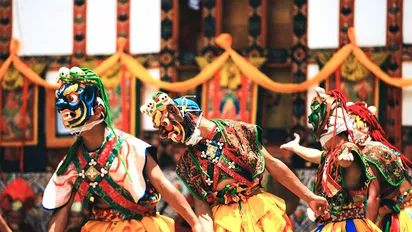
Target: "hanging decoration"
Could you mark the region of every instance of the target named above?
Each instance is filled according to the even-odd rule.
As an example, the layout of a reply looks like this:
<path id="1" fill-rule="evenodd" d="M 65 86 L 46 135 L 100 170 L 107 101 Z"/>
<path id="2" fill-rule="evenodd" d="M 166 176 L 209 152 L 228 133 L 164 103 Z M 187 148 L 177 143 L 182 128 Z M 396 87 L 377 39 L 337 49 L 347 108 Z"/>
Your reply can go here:
<path id="1" fill-rule="evenodd" d="M 350 54 L 353 54 L 362 65 L 378 78 L 386 84 L 402 88 L 412 85 L 412 79 L 397 77 L 391 77 L 383 71 L 366 56 L 362 49 L 357 46 L 353 28 L 350 28 L 348 32 L 351 43 L 346 45 L 334 54 L 331 59 L 327 62 L 322 70 L 313 78 L 300 83 L 281 83 L 273 81 L 267 76 L 231 48 L 232 42 L 232 37 L 228 34 L 222 34 L 216 38 L 215 43 L 226 51 L 201 70 L 201 72 L 194 77 L 182 82 L 175 82 L 171 83 L 158 80 L 149 74 L 145 68 L 131 56 L 122 52 L 126 42 L 124 38 L 118 38 L 118 51 L 113 55 L 101 63 L 94 71 L 99 75 L 103 73 L 108 69 L 120 61 L 131 74 L 145 83 L 150 84 L 162 89 L 173 92 L 184 92 L 197 87 L 214 77 L 215 73 L 222 68 L 230 56 L 233 61 L 242 73 L 249 79 L 259 85 L 271 91 L 282 93 L 292 93 L 306 91 L 312 86 L 326 80 L 331 75 L 343 64 Z"/>
<path id="2" fill-rule="evenodd" d="M 235 64 L 231 59 L 228 59 L 219 71 L 217 71 L 212 79 L 203 84 L 202 99 L 203 115 L 208 118 L 217 118 L 239 120 L 250 123 L 255 123 L 257 94 L 257 84 L 248 79 L 245 75 L 243 75 Z M 257 58 L 244 58 L 247 60 L 257 68 L 261 67 L 266 60 L 267 59 L 259 57 Z M 210 63 L 206 57 L 197 57 L 196 60 L 201 69 L 205 68 Z"/>
<path id="3" fill-rule="evenodd" d="M 340 89 L 346 98 L 353 102 L 358 101 L 363 101 L 370 105 L 379 106 L 379 81 L 374 77 L 370 71 L 361 64 L 353 54 L 351 53 L 336 72 L 339 76 L 339 82 L 334 78 L 329 78 L 326 82 L 326 89 Z M 388 53 L 384 52 L 373 52 L 368 55 L 369 59 L 378 66 L 382 66 L 387 61 Z M 328 62 L 333 55 L 333 52 L 318 52 L 316 56 L 321 68 L 324 64 Z"/>

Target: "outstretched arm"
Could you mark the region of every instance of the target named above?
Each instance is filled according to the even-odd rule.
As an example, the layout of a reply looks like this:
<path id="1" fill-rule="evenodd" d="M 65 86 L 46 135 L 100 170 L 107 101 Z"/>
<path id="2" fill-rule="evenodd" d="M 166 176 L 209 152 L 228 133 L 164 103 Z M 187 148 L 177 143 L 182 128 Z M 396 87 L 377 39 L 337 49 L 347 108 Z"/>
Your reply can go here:
<path id="1" fill-rule="evenodd" d="M 314 212 L 320 215 L 324 215 L 328 209 L 328 205 L 327 200 L 314 194 L 304 185 L 300 181 L 296 176 L 284 163 L 277 159 L 271 156 L 263 146 L 262 148 L 262 153 L 264 154 L 265 162 L 265 166 L 273 178 L 274 178 L 300 198 L 307 202 L 311 208 Z"/>
<path id="2" fill-rule="evenodd" d="M 58 209 L 54 210 L 49 222 L 48 229 L 49 232 L 62 232 L 64 231 L 66 226 L 67 226 L 67 222 L 69 215 L 71 206 L 73 202 L 74 198 L 73 193 L 68 203 L 64 206 Z"/>
<path id="3" fill-rule="evenodd" d="M 170 183 L 163 174 L 160 168 L 150 155 L 147 158 L 146 174 L 150 182 L 156 189 L 173 208 L 189 223 L 194 231 L 202 231 L 202 227 L 199 220 L 196 216 L 189 204 L 182 194 Z"/>
<path id="4" fill-rule="evenodd" d="M 314 163 L 319 164 L 321 159 L 322 151 L 316 149 L 304 147 L 304 146 L 299 145 L 300 140 L 300 136 L 299 135 L 295 133 L 295 135 L 294 133 L 295 139 L 291 141 L 280 146 L 281 149 L 285 149 L 293 152 L 297 154 L 304 159 L 310 162 Z"/>
<path id="5" fill-rule="evenodd" d="M 0 231 L 8 232 L 12 232 L 12 231 L 8 226 L 6 222 L 4 220 L 0 214 Z"/>

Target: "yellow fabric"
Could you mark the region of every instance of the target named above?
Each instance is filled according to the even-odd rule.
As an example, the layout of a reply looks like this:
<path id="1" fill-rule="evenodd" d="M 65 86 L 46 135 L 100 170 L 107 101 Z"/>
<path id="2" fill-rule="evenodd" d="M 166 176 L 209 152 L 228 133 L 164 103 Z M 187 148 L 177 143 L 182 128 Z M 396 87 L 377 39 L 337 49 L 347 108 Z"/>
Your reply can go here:
<path id="1" fill-rule="evenodd" d="M 117 232 L 174 232 L 174 223 L 173 219 L 160 215 L 155 216 L 157 217 L 143 217 L 142 221 L 134 220 L 114 220 L 109 222 L 103 221 L 88 221 L 82 228 L 81 232 L 105 232 L 103 231 Z"/>
<path id="2" fill-rule="evenodd" d="M 0 68 L 0 83 L 8 70 L 10 65 L 13 63 L 14 67 L 34 84 L 42 86 L 46 88 L 53 89 L 57 90 L 59 87 L 58 83 L 54 84 L 49 83 L 43 79 L 35 72 L 29 67 L 24 64 L 17 55 L 17 53 L 20 48 L 20 43 L 18 39 L 13 38 L 10 43 L 10 54 L 6 61 L 4 62 Z"/>
<path id="3" fill-rule="evenodd" d="M 361 232 L 381 232 L 381 230 L 371 221 L 367 219 L 353 219 L 356 229 L 356 231 Z M 346 232 L 346 221 L 343 221 L 339 222 L 331 222 L 325 225 L 321 232 Z M 312 232 L 316 231 L 316 229 L 312 231 Z"/>
<path id="4" fill-rule="evenodd" d="M 399 222 L 400 232 L 412 232 L 412 207 L 406 207 L 408 208 L 401 209 L 401 210 L 398 216 L 399 218 Z M 382 221 L 380 220 L 375 224 L 379 227 L 382 228 Z M 386 215 L 380 215 L 380 218 L 382 218 Z"/>
<path id="5" fill-rule="evenodd" d="M 119 62 L 126 67 L 127 71 L 131 73 L 135 77 L 141 80 L 142 82 L 156 86 L 162 89 L 167 90 L 173 92 L 184 92 L 194 88 L 204 83 L 213 77 L 215 73 L 224 65 L 229 57 L 229 54 L 226 52 L 221 55 L 211 64 L 194 77 L 188 80 L 181 82 L 175 82 L 173 83 L 161 81 L 151 76 L 145 67 L 137 61 L 130 55 L 123 52 L 126 42 L 126 38 L 118 38 L 118 51 L 113 55 L 104 61 L 94 70 L 99 76 L 103 75 L 106 71 L 115 65 Z"/>
<path id="6" fill-rule="evenodd" d="M 245 202 L 241 202 L 241 209 L 238 203 L 234 203 L 227 205 L 217 205 L 212 208 L 212 212 L 214 220 L 214 232 L 246 232 L 251 231 L 255 232 L 264 231 L 270 232 L 275 231 L 292 231 L 289 219 L 286 214 L 286 206 L 284 200 L 269 193 L 264 192 L 253 196 Z"/>
<path id="7" fill-rule="evenodd" d="M 412 232 L 412 207 L 407 207 L 409 208 L 401 209 L 401 210 L 399 214 L 400 230 L 402 232 Z"/>
<path id="8" fill-rule="evenodd" d="M 177 82 L 171 83 L 158 80 L 149 74 L 146 69 L 129 55 L 122 52 L 127 41 L 123 38 L 118 38 L 118 51 L 94 70 L 99 75 L 103 74 L 106 70 L 115 65 L 119 60 L 124 65 L 130 73 L 144 82 L 172 92 L 183 92 L 192 89 L 205 82 L 211 79 L 216 72 L 222 68 L 230 56 L 240 71 L 251 80 L 265 88 L 271 91 L 283 93 L 291 93 L 305 91 L 309 89 L 310 87 L 327 79 L 345 62 L 350 54 L 353 54 L 357 61 L 365 68 L 374 74 L 378 78 L 388 84 L 402 88 L 412 85 L 412 79 L 407 78 L 391 77 L 380 69 L 375 63 L 371 61 L 357 45 L 353 28 L 350 28 L 348 33 L 351 43 L 346 45 L 333 55 L 333 57 L 327 62 L 322 70 L 314 77 L 299 84 L 293 83 L 281 83 L 273 81 L 252 64 L 246 60 L 231 48 L 232 42 L 232 37 L 228 34 L 222 34 L 217 37 L 215 43 L 224 49 L 224 53 L 206 67 L 202 69 L 200 73 L 191 79 L 181 82 Z M 358 78 L 352 76 L 350 78 Z"/>

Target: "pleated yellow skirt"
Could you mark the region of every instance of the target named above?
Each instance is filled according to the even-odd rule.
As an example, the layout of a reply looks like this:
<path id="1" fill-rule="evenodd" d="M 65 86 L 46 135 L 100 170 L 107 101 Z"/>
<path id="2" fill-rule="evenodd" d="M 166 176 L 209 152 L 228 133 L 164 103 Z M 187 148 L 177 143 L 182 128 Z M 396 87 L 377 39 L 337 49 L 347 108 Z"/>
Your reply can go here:
<path id="1" fill-rule="evenodd" d="M 284 200 L 269 193 L 264 192 L 253 196 L 244 202 L 228 204 L 229 205 L 217 205 L 212 208 L 212 212 L 214 221 L 214 231 L 219 232 L 286 232 L 292 231 L 292 225 L 286 213 L 286 206 Z"/>
<path id="2" fill-rule="evenodd" d="M 352 219 L 344 221 L 338 222 L 332 222 L 328 223 L 325 225 L 317 226 L 319 227 L 311 232 L 366 232 L 381 232 L 381 231 L 377 225 L 376 225 L 371 221 L 365 218 L 366 219 Z"/>
<path id="3" fill-rule="evenodd" d="M 403 232 L 412 232 L 412 207 L 406 207 L 408 208 L 401 209 L 398 215 L 394 214 L 391 216 L 390 231 Z M 384 224 L 383 226 L 382 220 L 378 220 L 377 224 L 382 230 L 386 230 Z"/>
<path id="4" fill-rule="evenodd" d="M 81 232 L 143 232 L 174 232 L 174 221 L 170 218 L 165 216 L 159 215 L 148 217 L 143 217 L 141 221 L 137 220 L 124 220 L 100 221 L 88 221 L 82 228 Z"/>

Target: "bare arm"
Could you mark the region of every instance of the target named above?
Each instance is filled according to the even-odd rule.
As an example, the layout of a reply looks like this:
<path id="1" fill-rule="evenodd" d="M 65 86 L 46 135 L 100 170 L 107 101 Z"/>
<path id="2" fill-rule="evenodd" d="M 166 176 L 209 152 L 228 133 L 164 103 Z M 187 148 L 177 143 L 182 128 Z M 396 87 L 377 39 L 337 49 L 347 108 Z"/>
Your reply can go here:
<path id="1" fill-rule="evenodd" d="M 262 148 L 262 152 L 264 155 L 265 160 L 266 168 L 272 177 L 274 178 L 300 198 L 307 202 L 313 211 L 321 215 L 325 214 L 327 209 L 328 204 L 325 198 L 319 197 L 314 194 L 303 184 L 300 181 L 296 176 L 284 163 L 277 159 L 271 156 L 263 146 Z"/>
<path id="2" fill-rule="evenodd" d="M 295 139 L 285 144 L 281 145 L 280 149 L 285 149 L 293 152 L 297 154 L 304 159 L 310 162 L 314 163 L 319 164 L 321 159 L 322 151 L 316 149 L 304 147 L 304 146 L 299 145 L 300 140 L 300 136 L 299 135 L 295 133 L 295 135 L 294 133 Z"/>
<path id="3" fill-rule="evenodd" d="M 8 226 L 7 224 L 2 217 L 1 215 L 0 218 L 0 231 L 8 232 L 12 232 L 12 231 Z"/>
<path id="4" fill-rule="evenodd" d="M 156 163 L 150 155 L 147 159 L 146 174 L 150 182 L 156 189 L 173 208 L 190 224 L 192 228 L 199 227 L 200 225 L 199 219 L 198 219 L 187 201 L 184 197 L 165 177 L 162 172 L 160 168 Z"/>
<path id="5" fill-rule="evenodd" d="M 369 186 L 368 193 L 368 203 L 366 209 L 366 218 L 372 221 L 372 222 L 376 222 L 377 217 L 379 209 L 380 199 L 380 185 L 378 180 L 377 179 L 373 179 Z"/>
<path id="6" fill-rule="evenodd" d="M 70 209 L 74 199 L 74 197 L 72 194 L 71 198 L 67 204 L 61 208 L 54 211 L 50 219 L 48 229 L 49 232 L 62 232 L 64 231 L 67 224 L 67 220 L 69 216 Z"/>
<path id="7" fill-rule="evenodd" d="M 205 230 L 205 231 L 209 232 L 213 232 L 214 230 L 212 215 L 210 207 L 207 203 L 195 197 L 194 198 L 194 202 L 196 215 L 198 215 L 199 219 Z"/>

